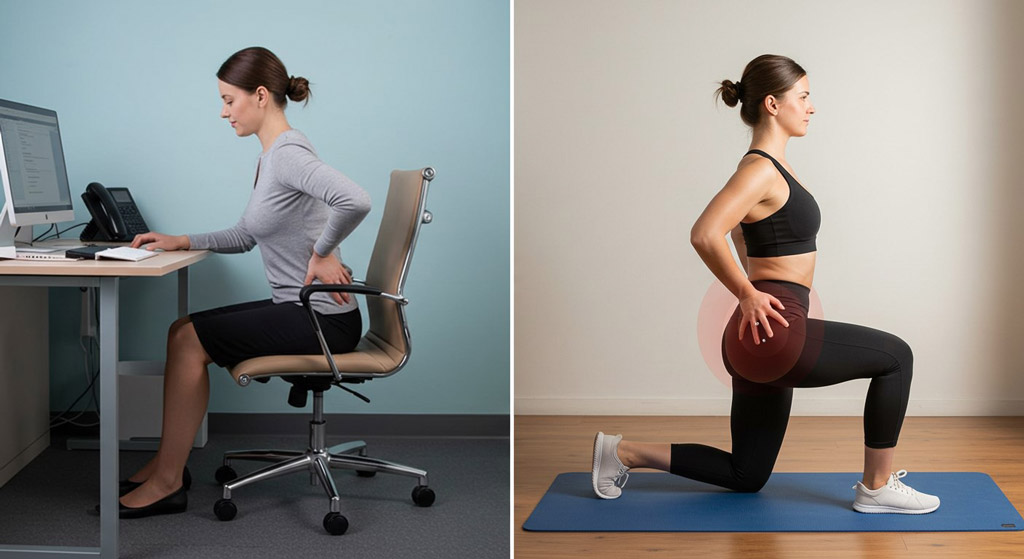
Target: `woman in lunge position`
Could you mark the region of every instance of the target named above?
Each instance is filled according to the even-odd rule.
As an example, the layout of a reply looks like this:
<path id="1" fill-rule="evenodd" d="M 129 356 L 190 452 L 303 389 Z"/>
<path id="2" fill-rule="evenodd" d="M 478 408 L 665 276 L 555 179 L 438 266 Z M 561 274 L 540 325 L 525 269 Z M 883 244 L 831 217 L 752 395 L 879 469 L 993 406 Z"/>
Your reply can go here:
<path id="1" fill-rule="evenodd" d="M 708 205 L 691 230 L 691 243 L 714 275 L 736 296 L 738 304 L 723 334 L 722 351 L 733 389 L 731 416 L 732 453 L 700 444 L 658 444 L 634 442 L 598 433 L 595 438 L 592 480 L 595 493 L 605 499 L 619 498 L 630 468 L 653 468 L 737 491 L 756 492 L 768 481 L 784 438 L 790 412 L 793 388 L 822 387 L 860 378 L 871 379 L 864 410 L 864 467 L 862 480 L 856 484 L 853 509 L 865 513 L 926 514 L 939 508 L 939 498 L 918 492 L 901 482 L 906 471 L 892 472 L 894 452 L 907 407 L 912 375 L 912 349 L 897 336 L 862 326 L 807 318 L 816 256 L 816 236 L 820 223 L 820 211 L 812 195 L 798 181 L 784 158 L 789 138 L 805 136 L 814 107 L 809 98 L 809 83 L 805 71 L 790 58 L 764 54 L 748 63 L 739 82 L 723 81 L 718 93 L 730 108 L 742 103 L 741 118 L 754 130 L 750 150 L 741 158 L 736 172 Z M 730 231 L 743 269 L 735 262 L 725 237 Z"/>

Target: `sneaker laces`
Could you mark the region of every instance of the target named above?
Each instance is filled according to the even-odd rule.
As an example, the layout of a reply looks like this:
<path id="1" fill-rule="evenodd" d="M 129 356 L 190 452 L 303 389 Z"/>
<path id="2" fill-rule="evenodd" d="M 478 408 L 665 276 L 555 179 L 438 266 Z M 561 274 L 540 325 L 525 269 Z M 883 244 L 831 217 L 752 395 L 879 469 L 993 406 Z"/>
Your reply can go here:
<path id="1" fill-rule="evenodd" d="M 892 473 L 892 483 L 888 485 L 892 489 L 912 496 L 916 491 L 899 480 L 904 477 L 909 473 L 905 470 L 900 470 L 897 472 Z"/>
<path id="2" fill-rule="evenodd" d="M 624 466 L 621 466 L 618 471 L 618 472 L 612 479 L 614 485 L 623 489 L 629 477 L 628 468 Z"/>
<path id="3" fill-rule="evenodd" d="M 906 470 L 900 470 L 892 473 L 890 478 L 893 483 L 887 483 L 884 487 L 888 487 L 893 490 L 901 492 L 910 495 L 915 495 L 917 491 L 899 480 L 909 474 Z M 858 485 L 854 485 L 851 489 L 858 489 Z M 866 490 L 868 488 L 864 486 Z"/>

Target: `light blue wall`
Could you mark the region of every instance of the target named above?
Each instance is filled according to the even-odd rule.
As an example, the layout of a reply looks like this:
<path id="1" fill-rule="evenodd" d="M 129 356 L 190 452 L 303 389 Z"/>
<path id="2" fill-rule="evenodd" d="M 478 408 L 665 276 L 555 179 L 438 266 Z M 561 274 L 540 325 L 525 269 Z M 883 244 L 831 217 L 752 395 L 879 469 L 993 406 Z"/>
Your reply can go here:
<path id="1" fill-rule="evenodd" d="M 509 413 L 509 147 L 509 5 L 504 1 L 456 0 L 249 2 L 0 1 L 0 97 L 57 110 L 79 222 L 89 216 L 77 196 L 90 181 L 130 188 L 151 228 L 168 233 L 211 231 L 233 225 L 248 200 L 260 145 L 255 137 L 239 139 L 221 118 L 215 71 L 230 54 L 249 45 L 263 45 L 281 57 L 291 74 L 308 77 L 314 96 L 307 107 L 292 103 L 286 112 L 292 125 L 309 136 L 323 159 L 362 185 L 374 200 L 374 212 L 341 246 L 346 260 L 361 277 L 372 247 L 391 170 L 434 166 L 437 170 L 428 205 L 436 221 L 423 229 L 407 287 L 414 356 L 399 376 L 366 384 L 370 406 L 340 392 L 327 395 L 327 411 L 382 413 Z M 166 327 L 175 317 L 174 279 L 122 281 L 122 359 L 164 359 Z M 269 296 L 258 253 L 214 256 L 192 268 L 192 311 Z M 83 389 L 84 372 L 78 341 L 79 293 L 55 288 L 51 294 L 53 408 L 62 409 Z M 290 412 L 283 382 L 237 388 L 224 370 L 212 365 L 211 412 Z"/>

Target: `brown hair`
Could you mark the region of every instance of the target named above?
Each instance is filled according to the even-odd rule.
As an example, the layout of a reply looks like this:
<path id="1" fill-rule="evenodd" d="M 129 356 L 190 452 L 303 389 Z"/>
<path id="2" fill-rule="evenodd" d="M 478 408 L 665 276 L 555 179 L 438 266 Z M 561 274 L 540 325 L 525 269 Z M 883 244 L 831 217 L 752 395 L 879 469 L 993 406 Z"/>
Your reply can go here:
<path id="1" fill-rule="evenodd" d="M 308 102 L 310 96 L 309 81 L 303 77 L 289 76 L 281 60 L 268 49 L 261 47 L 249 47 L 233 54 L 223 63 L 217 73 L 218 79 L 252 93 L 260 86 L 264 86 L 271 94 L 276 104 L 282 108 L 287 104 L 287 100 Z"/>
<path id="2" fill-rule="evenodd" d="M 753 128 L 760 122 L 762 101 L 769 95 L 779 98 L 806 74 L 803 68 L 790 58 L 778 55 L 764 54 L 750 61 L 745 68 L 739 82 L 723 80 L 720 88 L 716 92 L 716 96 L 720 96 L 727 106 L 734 107 L 741 101 L 743 105 L 740 110 L 742 120 Z"/>

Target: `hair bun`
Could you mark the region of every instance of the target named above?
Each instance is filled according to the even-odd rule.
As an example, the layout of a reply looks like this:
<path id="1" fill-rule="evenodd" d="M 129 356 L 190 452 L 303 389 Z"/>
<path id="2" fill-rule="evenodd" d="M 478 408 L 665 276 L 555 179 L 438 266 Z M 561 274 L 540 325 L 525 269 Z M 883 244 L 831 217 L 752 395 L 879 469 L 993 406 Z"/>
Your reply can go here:
<path id="1" fill-rule="evenodd" d="M 290 100 L 298 102 L 299 101 L 304 101 L 308 102 L 311 92 L 309 89 L 309 81 L 303 77 L 290 76 L 288 86 L 285 93 Z"/>
<path id="2" fill-rule="evenodd" d="M 742 99 L 742 94 L 743 90 L 740 82 L 733 82 L 729 80 L 723 80 L 718 91 L 723 102 L 730 107 L 735 107 Z"/>

